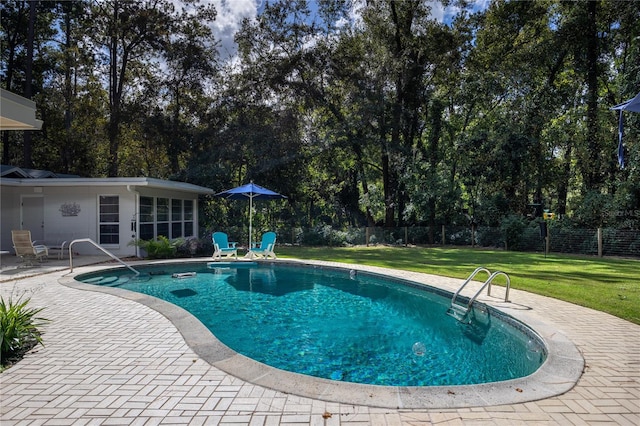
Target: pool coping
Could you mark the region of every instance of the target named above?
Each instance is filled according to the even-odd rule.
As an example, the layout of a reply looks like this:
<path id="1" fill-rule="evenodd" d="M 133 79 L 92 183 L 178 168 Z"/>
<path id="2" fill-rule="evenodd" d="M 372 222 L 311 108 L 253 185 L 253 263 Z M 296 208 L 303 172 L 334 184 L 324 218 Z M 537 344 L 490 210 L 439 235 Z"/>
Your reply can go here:
<path id="1" fill-rule="evenodd" d="M 162 314 L 177 328 L 190 348 L 200 357 L 211 365 L 242 380 L 277 391 L 326 401 L 385 408 L 424 409 L 440 409 L 490 406 L 521 403 L 543 399 L 564 394 L 575 386 L 583 373 L 585 362 L 577 347 L 563 333 L 531 313 L 531 309 L 522 304 L 509 303 L 493 298 L 482 298 L 482 302 L 493 308 L 522 322 L 539 335 L 546 345 L 548 353 L 545 363 L 534 373 L 523 378 L 477 385 L 429 386 L 420 387 L 367 385 L 329 380 L 281 370 L 261 363 L 237 353 L 218 340 L 199 320 L 182 308 L 157 298 L 123 289 L 82 283 L 74 279 L 78 272 L 59 278 L 60 284 L 76 289 L 106 293 L 142 304 Z M 449 292 L 456 290 L 443 284 L 443 277 L 432 275 L 369 266 L 305 260 L 286 259 L 266 261 L 271 263 L 318 266 L 360 271 L 388 276 L 395 279 L 407 280 Z M 189 262 L 188 258 L 168 261 L 135 262 L 131 265 Z M 91 272 L 118 267 L 112 264 L 90 267 Z M 202 263 L 203 259 L 193 259 L 198 263 Z M 83 273 L 89 272 L 85 266 Z M 451 282 L 460 280 L 447 279 Z"/>

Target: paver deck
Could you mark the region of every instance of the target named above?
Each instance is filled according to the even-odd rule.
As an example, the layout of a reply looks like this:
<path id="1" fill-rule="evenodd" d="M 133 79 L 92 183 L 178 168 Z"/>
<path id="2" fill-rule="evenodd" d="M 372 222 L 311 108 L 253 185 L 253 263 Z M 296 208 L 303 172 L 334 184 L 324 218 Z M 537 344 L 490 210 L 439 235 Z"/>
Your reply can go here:
<path id="1" fill-rule="evenodd" d="M 575 387 L 561 395 L 536 401 L 504 405 L 443 409 L 393 409 L 324 401 L 277 391 L 239 379 L 218 369 L 196 355 L 170 320 L 148 306 L 110 294 L 73 288 L 60 284 L 59 280 L 68 274 L 68 270 L 53 271 L 32 276 L 28 273 L 4 274 L 0 276 L 0 296 L 30 296 L 32 306 L 45 306 L 42 316 L 52 320 L 44 329 L 45 346 L 38 346 L 21 361 L 0 375 L 0 422 L 3 426 L 29 424 L 55 425 L 114 424 L 150 425 L 157 424 L 248 425 L 348 425 L 567 424 L 601 424 L 640 425 L 640 326 L 606 314 L 549 298 L 511 289 L 510 297 L 516 308 L 521 307 L 555 327 L 578 347 L 585 361 L 584 372 Z M 460 281 L 428 276 L 439 287 L 454 288 Z M 424 274 L 406 273 L 407 278 L 424 278 Z M 83 267 L 73 272 L 86 272 L 90 267 Z"/>

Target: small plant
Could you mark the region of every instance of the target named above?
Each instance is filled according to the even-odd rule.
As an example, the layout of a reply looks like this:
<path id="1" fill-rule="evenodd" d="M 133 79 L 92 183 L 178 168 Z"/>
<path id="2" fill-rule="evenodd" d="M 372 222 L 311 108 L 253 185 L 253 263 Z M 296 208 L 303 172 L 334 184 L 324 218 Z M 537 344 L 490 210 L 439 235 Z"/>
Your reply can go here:
<path id="1" fill-rule="evenodd" d="M 23 300 L 19 299 L 14 303 L 11 299 L 7 302 L 0 296 L 0 364 L 2 368 L 17 358 L 21 358 L 23 354 L 39 343 L 43 344 L 41 334 L 38 328 L 49 320 L 37 316 L 45 308 L 31 308 L 27 306 L 31 299 Z"/>
<path id="2" fill-rule="evenodd" d="M 176 256 L 177 251 L 177 247 L 184 243 L 183 239 L 170 240 L 164 236 L 158 236 L 156 240 L 134 240 L 131 244 L 136 245 L 146 251 L 148 257 L 152 259 L 163 258 L 172 258 Z"/>

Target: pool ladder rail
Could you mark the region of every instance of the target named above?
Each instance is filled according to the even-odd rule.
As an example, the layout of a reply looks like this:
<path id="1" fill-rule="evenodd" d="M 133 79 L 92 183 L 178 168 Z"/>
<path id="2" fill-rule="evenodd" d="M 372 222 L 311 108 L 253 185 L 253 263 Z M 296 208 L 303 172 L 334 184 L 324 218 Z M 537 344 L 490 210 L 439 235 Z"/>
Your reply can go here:
<path id="1" fill-rule="evenodd" d="M 135 269 L 107 250 L 91 239 L 89 238 L 83 238 L 81 239 L 76 239 L 71 242 L 68 247 L 69 253 L 70 268 L 70 272 L 73 272 L 73 253 L 72 248 L 74 244 L 86 242 L 91 244 L 116 261 L 123 265 L 134 273 L 136 277 L 140 276 L 140 272 Z"/>
<path id="2" fill-rule="evenodd" d="M 505 302 L 509 302 L 510 277 L 505 272 L 501 271 L 496 271 L 492 273 L 486 268 L 482 267 L 478 267 L 473 271 L 465 281 L 458 289 L 452 297 L 451 304 L 446 313 L 461 322 L 468 323 L 470 320 L 468 315 L 472 308 L 472 305 L 485 288 L 487 288 L 487 294 L 491 296 L 491 283 L 497 276 L 502 275 L 506 277 L 506 285 Z M 469 298 L 467 303 L 461 303 L 457 300 L 463 290 L 479 272 L 486 272 L 489 276 L 488 278 L 476 292 Z"/>

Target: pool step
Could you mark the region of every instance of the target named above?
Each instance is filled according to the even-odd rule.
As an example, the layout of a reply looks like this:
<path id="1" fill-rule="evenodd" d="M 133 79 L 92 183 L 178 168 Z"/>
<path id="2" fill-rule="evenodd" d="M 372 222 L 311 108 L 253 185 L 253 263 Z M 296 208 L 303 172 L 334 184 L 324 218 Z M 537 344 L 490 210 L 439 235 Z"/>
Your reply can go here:
<path id="1" fill-rule="evenodd" d="M 218 261 L 214 262 L 207 262 L 207 269 L 232 268 L 250 268 L 257 267 L 259 263 L 252 261 L 243 261 L 225 262 Z"/>
<path id="2" fill-rule="evenodd" d="M 105 277 L 101 276 L 95 277 L 84 281 L 82 281 L 86 283 L 104 286 L 111 287 L 117 287 L 123 284 L 130 282 L 145 282 L 150 280 L 151 276 L 148 274 L 141 274 L 137 276 L 130 275 L 112 276 Z"/>
<path id="3" fill-rule="evenodd" d="M 113 276 L 109 277 L 98 276 L 84 281 L 86 283 L 100 285 L 107 285 L 112 283 L 118 280 L 118 277 Z"/>
<path id="4" fill-rule="evenodd" d="M 474 308 L 470 311 L 466 322 L 461 322 L 464 324 L 463 328 L 463 332 L 469 339 L 481 345 L 488 333 L 491 327 L 491 316 L 486 308 L 481 306 Z"/>
<path id="5" fill-rule="evenodd" d="M 462 322 L 466 322 L 469 311 L 468 307 L 456 304 L 451 304 L 451 306 L 447 309 L 446 313 L 454 318 L 458 321 Z"/>

